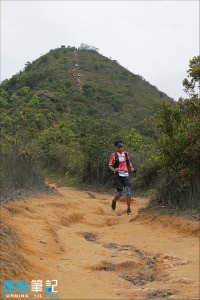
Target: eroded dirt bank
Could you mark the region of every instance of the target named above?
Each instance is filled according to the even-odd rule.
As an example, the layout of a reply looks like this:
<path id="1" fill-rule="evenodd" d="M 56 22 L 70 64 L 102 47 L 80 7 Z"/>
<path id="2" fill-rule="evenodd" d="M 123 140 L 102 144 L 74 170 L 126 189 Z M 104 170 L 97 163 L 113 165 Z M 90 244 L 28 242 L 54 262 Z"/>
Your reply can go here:
<path id="1" fill-rule="evenodd" d="M 2 221 L 2 279 L 22 279 L 27 280 L 38 279 L 47 280 L 58 279 L 59 299 L 181 299 L 199 299 L 199 221 L 189 221 L 185 218 L 150 215 L 145 214 L 141 209 L 148 202 L 143 198 L 133 198 L 132 203 L 133 216 L 126 215 L 126 205 L 124 201 L 118 202 L 116 212 L 112 212 L 110 206 L 112 196 L 103 194 L 78 191 L 73 188 L 58 188 L 59 194 L 35 197 L 4 203 L 1 210 Z"/>

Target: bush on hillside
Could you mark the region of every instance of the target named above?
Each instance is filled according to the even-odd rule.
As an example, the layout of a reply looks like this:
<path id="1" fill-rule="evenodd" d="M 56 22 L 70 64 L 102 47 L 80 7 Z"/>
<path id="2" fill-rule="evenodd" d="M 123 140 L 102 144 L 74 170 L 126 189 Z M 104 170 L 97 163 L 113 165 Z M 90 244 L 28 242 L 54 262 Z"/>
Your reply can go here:
<path id="1" fill-rule="evenodd" d="M 7 147 L 6 151 L 1 149 L 0 152 L 0 195 L 5 196 L 16 190 L 25 190 L 29 189 L 33 190 L 37 190 L 45 186 L 44 179 L 37 161 L 35 157 L 30 153 L 26 153 L 22 151 L 15 145 L 9 148 L 9 151 Z M 6 146 L 6 144 L 3 145 Z"/>
<path id="2" fill-rule="evenodd" d="M 157 198 L 159 202 L 170 206 L 174 206 L 186 209 L 195 209 L 199 208 L 200 192 L 200 140 L 199 136 L 200 128 L 200 100 L 194 89 L 200 77 L 200 65 L 196 63 L 200 61 L 200 56 L 199 56 L 190 61 L 190 68 L 188 72 L 192 81 L 184 80 L 184 84 L 190 98 L 186 99 L 180 98 L 176 106 L 172 106 L 163 101 L 161 104 L 161 111 L 156 114 L 152 119 L 154 126 L 155 149 L 157 150 L 156 157 L 162 167 L 163 181 L 160 186 Z"/>

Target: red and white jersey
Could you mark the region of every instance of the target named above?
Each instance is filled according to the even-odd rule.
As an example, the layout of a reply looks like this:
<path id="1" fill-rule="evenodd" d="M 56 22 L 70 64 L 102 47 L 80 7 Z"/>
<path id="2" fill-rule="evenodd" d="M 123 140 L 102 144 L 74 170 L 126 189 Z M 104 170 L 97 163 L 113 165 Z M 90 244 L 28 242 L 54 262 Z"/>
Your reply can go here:
<path id="1" fill-rule="evenodd" d="M 117 152 L 117 153 L 119 160 L 119 171 L 123 171 L 128 172 L 128 169 L 126 161 L 126 156 L 124 151 L 122 151 L 122 153 Z M 110 165 L 114 165 L 115 161 L 115 153 L 112 153 L 110 157 L 109 164 Z"/>

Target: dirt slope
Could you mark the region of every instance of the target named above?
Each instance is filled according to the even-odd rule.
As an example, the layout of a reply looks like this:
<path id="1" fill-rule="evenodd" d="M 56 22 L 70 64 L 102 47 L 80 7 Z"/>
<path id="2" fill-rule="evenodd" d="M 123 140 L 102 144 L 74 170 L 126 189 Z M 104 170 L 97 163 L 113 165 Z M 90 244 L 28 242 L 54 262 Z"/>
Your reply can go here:
<path id="1" fill-rule="evenodd" d="M 126 215 L 126 205 L 124 201 L 118 202 L 116 212 L 112 212 L 110 208 L 112 196 L 103 194 L 78 191 L 73 188 L 58 188 L 58 194 L 34 197 L 6 203 L 2 205 L 1 215 L 3 220 L 2 225 L 2 279 L 47 280 L 58 280 L 59 299 L 181 299 L 199 299 L 199 223 L 182 218 L 148 215 L 141 209 L 148 202 L 143 198 L 133 198 L 132 203 L 133 216 Z"/>

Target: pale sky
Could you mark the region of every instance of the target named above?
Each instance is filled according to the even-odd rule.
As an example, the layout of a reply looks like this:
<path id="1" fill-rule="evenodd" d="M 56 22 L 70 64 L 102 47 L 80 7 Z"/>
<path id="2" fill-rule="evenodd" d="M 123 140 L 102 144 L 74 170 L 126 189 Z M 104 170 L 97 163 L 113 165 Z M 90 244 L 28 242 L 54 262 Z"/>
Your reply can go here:
<path id="1" fill-rule="evenodd" d="M 99 48 L 99 53 L 109 58 L 117 60 L 121 65 L 133 73 L 140 75 L 160 90 L 176 100 L 180 97 L 187 97 L 183 90 L 182 80 L 187 77 L 187 71 L 189 67 L 189 60 L 199 55 L 199 0 L 184 1 L 180 0 L 174 1 L 69 1 L 16 1 L 1 0 L 1 81 L 8 79 L 24 68 L 26 62 L 35 60 L 43 54 L 47 53 L 52 49 L 58 48 L 62 45 L 79 47 L 83 43 Z"/>

